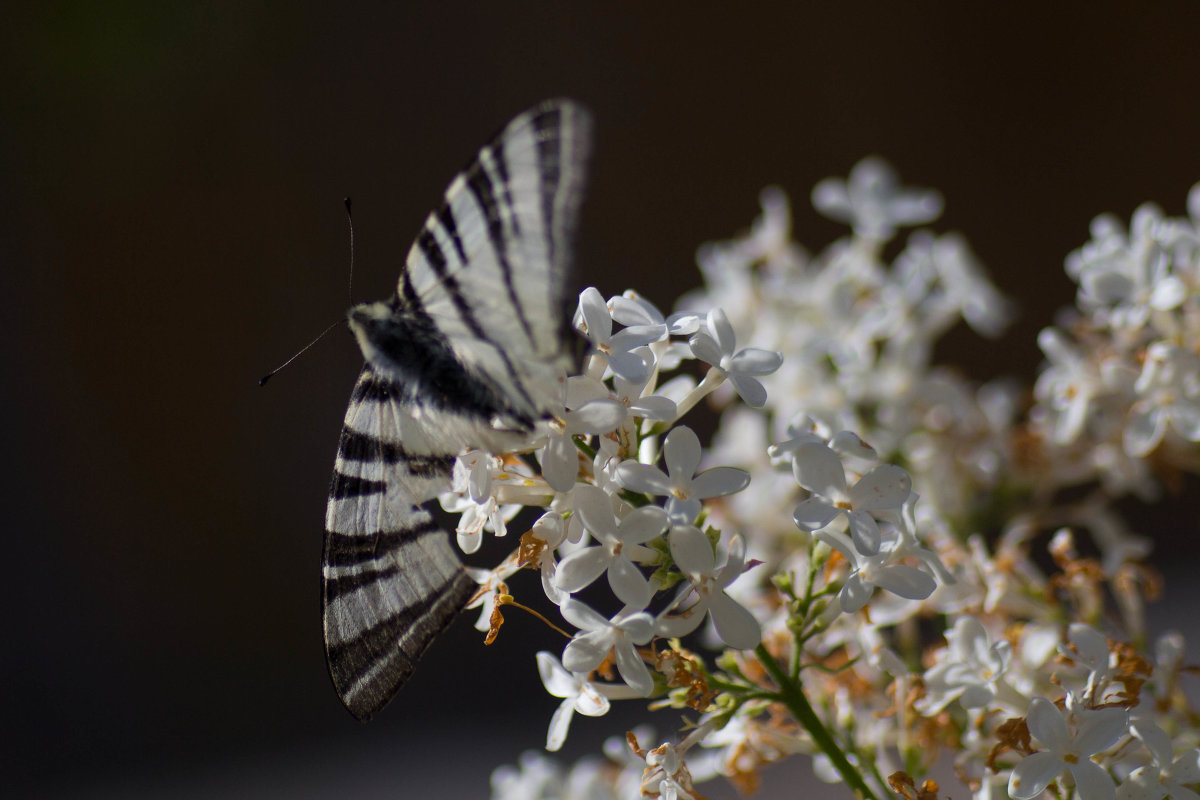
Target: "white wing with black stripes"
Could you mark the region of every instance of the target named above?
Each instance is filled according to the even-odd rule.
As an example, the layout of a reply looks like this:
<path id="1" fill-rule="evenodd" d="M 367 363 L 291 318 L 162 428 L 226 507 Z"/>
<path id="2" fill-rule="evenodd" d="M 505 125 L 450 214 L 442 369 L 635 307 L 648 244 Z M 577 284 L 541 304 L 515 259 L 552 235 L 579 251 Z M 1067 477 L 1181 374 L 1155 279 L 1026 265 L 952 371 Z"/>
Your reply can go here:
<path id="1" fill-rule="evenodd" d="M 579 105 L 562 100 L 543 103 L 515 118 L 448 187 L 443 207 L 429 216 L 410 252 L 395 295 L 386 301 L 355 306 L 348 320 L 366 358 L 346 415 L 327 508 L 323 571 L 324 628 L 329 669 L 344 705 L 363 720 L 387 704 L 407 679 L 424 650 L 466 604 L 475 591 L 447 536 L 420 506 L 449 488 L 454 457 L 468 447 L 502 452 L 528 440 L 540 422 L 556 412 L 561 397 L 563 296 L 590 145 L 590 117 Z"/>

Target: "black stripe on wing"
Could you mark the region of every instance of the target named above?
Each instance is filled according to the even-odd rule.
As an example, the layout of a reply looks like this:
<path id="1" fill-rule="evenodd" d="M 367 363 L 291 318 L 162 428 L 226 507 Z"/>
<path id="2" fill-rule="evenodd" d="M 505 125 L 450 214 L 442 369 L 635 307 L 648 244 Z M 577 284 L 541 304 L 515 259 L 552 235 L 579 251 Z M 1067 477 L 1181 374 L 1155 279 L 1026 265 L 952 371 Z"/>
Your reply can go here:
<path id="1" fill-rule="evenodd" d="M 426 598 L 427 602 L 411 606 L 365 630 L 351 640 L 326 648 L 331 675 L 345 706 L 356 718 L 365 721 L 388 704 L 411 675 L 417 662 L 431 643 L 467 603 L 478 587 L 464 572 L 458 572 Z"/>
<path id="2" fill-rule="evenodd" d="M 331 501 L 382 493 L 386 492 L 387 484 L 381 481 L 370 480 L 357 476 L 347 475 L 335 470 L 331 485 L 329 496 Z"/>
<path id="3" fill-rule="evenodd" d="M 458 231 L 457 224 L 452 211 L 448 203 L 445 203 L 437 213 L 437 218 L 442 228 L 453 243 L 458 261 L 463 264 L 467 263 L 468 259 L 464 246 Z"/>
<path id="4" fill-rule="evenodd" d="M 558 133 L 563 124 L 561 108 L 554 107 L 533 117 L 539 169 L 542 185 L 541 198 L 543 226 L 548 238 L 548 252 L 551 263 L 557 263 L 558 256 L 555 225 L 556 217 L 556 204 L 559 194 L 562 172 L 561 156 L 563 143 Z"/>
<path id="5" fill-rule="evenodd" d="M 382 580 L 386 580 L 397 576 L 402 568 L 397 565 L 392 564 L 385 567 L 376 569 L 362 569 L 358 571 L 335 577 L 326 576 L 324 580 L 324 596 L 326 603 L 330 603 L 342 596 L 347 595 Z"/>
<path id="6" fill-rule="evenodd" d="M 530 407 L 536 406 L 524 386 L 519 372 L 502 344 L 492 339 L 484 329 L 458 281 L 457 277 L 448 270 L 448 262 L 433 232 L 426 226 L 417 237 L 416 245 L 445 290 L 463 323 L 475 338 L 490 345 L 502 361 L 510 379 L 509 387 L 515 390 Z M 516 294 L 512 279 L 511 269 L 501 249 L 497 249 L 496 254 L 503 271 L 509 299 L 528 337 L 532 340 L 533 336 L 531 328 Z M 424 313 L 423 306 L 419 313 L 414 306 L 405 310 L 412 314 Z M 504 244 L 493 239 L 492 244 L 494 248 L 503 248 Z M 504 393 L 497 393 L 501 398 Z"/>
<path id="7" fill-rule="evenodd" d="M 455 461 L 455 455 L 416 454 L 409 451 L 400 442 L 385 442 L 374 436 L 344 427 L 339 445 L 339 457 L 347 461 L 370 462 L 381 462 L 387 464 L 395 464 L 402 463 L 412 474 L 427 478 L 450 475 Z"/>
<path id="8" fill-rule="evenodd" d="M 502 147 L 490 145 L 481 150 L 479 159 L 471 167 L 465 175 L 467 185 L 484 214 L 488 239 L 501 272 L 508 297 L 527 339 L 534 342 L 534 332 L 516 292 L 512 265 L 508 257 L 508 241 L 521 235 L 508 184 L 508 172 Z M 496 188 L 484 165 L 485 161 L 493 163 L 500 185 Z M 512 230 L 506 233 L 504 223 L 505 216 L 512 221 Z M 507 204 L 503 210 L 500 206 L 500 201 Z"/>
<path id="9" fill-rule="evenodd" d="M 431 535 L 442 533 L 442 529 L 426 513 L 414 512 L 414 516 L 419 513 L 424 519 L 414 526 L 400 530 L 362 534 L 348 534 L 326 531 L 324 566 L 329 567 L 348 567 L 378 558 L 406 543 Z"/>

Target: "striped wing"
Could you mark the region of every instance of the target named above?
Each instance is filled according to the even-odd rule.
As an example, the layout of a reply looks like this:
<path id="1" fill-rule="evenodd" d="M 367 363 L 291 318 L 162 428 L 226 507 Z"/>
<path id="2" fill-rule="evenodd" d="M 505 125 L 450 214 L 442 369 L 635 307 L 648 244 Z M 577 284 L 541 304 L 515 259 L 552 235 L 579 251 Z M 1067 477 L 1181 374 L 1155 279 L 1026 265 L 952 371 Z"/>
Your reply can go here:
<path id="1" fill-rule="evenodd" d="M 327 508 L 323 571 L 324 626 L 328 665 L 339 695 L 352 714 L 364 720 L 386 705 L 407 679 L 426 647 L 453 620 L 475 591 L 448 538 L 421 506 L 449 488 L 454 457 L 466 447 L 496 448 L 504 439 L 496 429 L 496 418 L 508 421 L 504 436 L 531 432 L 535 422 L 555 406 L 561 347 L 562 297 L 568 266 L 569 241 L 575 225 L 590 142 L 590 124 L 586 111 L 567 101 L 548 101 L 514 119 L 449 186 L 444 207 L 429 217 L 407 259 L 397 296 L 385 304 L 370 304 L 372 326 L 355 329 L 368 360 L 356 384 L 345 420 Z"/>
<path id="2" fill-rule="evenodd" d="M 560 391 L 556 388 L 564 317 L 562 305 L 570 258 L 570 243 L 576 224 L 591 143 L 591 118 L 583 108 L 568 101 L 548 101 L 515 118 L 494 141 L 482 148 L 472 165 L 451 183 L 442 209 L 430 215 L 410 252 L 397 289 L 400 300 L 420 307 L 449 341 L 464 364 L 486 382 L 504 388 L 514 411 L 530 417 L 543 413 Z"/>

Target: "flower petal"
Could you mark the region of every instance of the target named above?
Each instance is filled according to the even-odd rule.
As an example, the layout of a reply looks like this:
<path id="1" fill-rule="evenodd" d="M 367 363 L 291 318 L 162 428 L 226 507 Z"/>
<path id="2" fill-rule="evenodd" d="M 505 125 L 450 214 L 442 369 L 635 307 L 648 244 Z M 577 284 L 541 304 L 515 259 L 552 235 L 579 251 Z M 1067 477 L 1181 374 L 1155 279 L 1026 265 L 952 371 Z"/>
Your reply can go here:
<path id="1" fill-rule="evenodd" d="M 1031 733 L 1038 741 L 1049 749 L 1060 752 L 1065 752 L 1072 748 L 1072 741 L 1063 712 L 1047 699 L 1043 697 L 1035 697 L 1031 701 L 1026 714 L 1026 722 Z"/>
<path id="2" fill-rule="evenodd" d="M 749 407 L 756 408 L 762 408 L 766 403 L 768 395 L 764 385 L 756 379 L 736 372 L 729 372 L 728 376 L 736 392 Z"/>
<path id="3" fill-rule="evenodd" d="M 708 326 L 722 352 L 726 354 L 732 354 L 736 346 L 736 340 L 733 328 L 724 310 L 718 307 L 710 310 L 707 316 Z"/>
<path id="4" fill-rule="evenodd" d="M 568 733 L 569 725 L 575 709 L 573 699 L 569 698 L 562 702 L 554 712 L 547 733 L 547 738 L 545 747 L 547 751 L 554 752 L 558 751 L 564 743 Z"/>
<path id="5" fill-rule="evenodd" d="M 852 539 L 857 550 L 864 556 L 870 556 L 878 553 L 881 543 L 881 534 L 877 523 L 873 517 L 865 511 L 855 510 L 848 515 L 849 527 Z"/>
<path id="6" fill-rule="evenodd" d="M 659 537 L 667 528 L 668 521 L 666 512 L 659 506 L 648 505 L 638 508 L 628 514 L 619 524 L 617 536 L 624 545 L 640 545 Z"/>
<path id="7" fill-rule="evenodd" d="M 572 432 L 588 434 L 603 434 L 613 431 L 624 419 L 628 411 L 623 404 L 616 400 L 609 398 L 600 398 L 586 402 L 569 414 L 569 427 Z"/>
<path id="8" fill-rule="evenodd" d="M 892 564 L 877 569 L 872 575 L 873 582 L 878 586 L 890 592 L 906 599 L 919 600 L 929 597 L 937 587 L 936 580 L 929 574 L 917 568 L 902 564 Z"/>
<path id="9" fill-rule="evenodd" d="M 677 412 L 676 403 L 668 398 L 656 395 L 650 395 L 638 399 L 630 404 L 629 411 L 636 416 L 657 421 L 664 421 L 673 419 Z"/>
<path id="10" fill-rule="evenodd" d="M 648 377 L 653 367 L 652 363 L 646 361 L 639 353 L 622 350 L 614 350 L 606 354 L 610 368 L 614 374 L 635 383 L 644 382 Z"/>
<path id="11" fill-rule="evenodd" d="M 780 352 L 758 348 L 750 347 L 737 352 L 730 360 L 730 371 L 752 376 L 763 376 L 771 374 L 778 370 L 783 362 L 783 356 Z"/>
<path id="12" fill-rule="evenodd" d="M 699 499 L 693 498 L 681 499 L 671 495 L 666 504 L 665 509 L 671 522 L 677 525 L 689 525 L 694 522 L 702 509 L 702 504 Z"/>
<path id="13" fill-rule="evenodd" d="M 690 337 L 688 344 L 694 358 L 713 366 L 718 366 L 723 356 L 716 341 L 706 333 L 698 332 Z"/>
<path id="14" fill-rule="evenodd" d="M 605 715 L 610 709 L 611 705 L 608 698 L 601 693 L 594 684 L 588 681 L 581 682 L 579 693 L 574 697 L 574 707 L 576 711 L 586 716 L 596 717 Z"/>
<path id="15" fill-rule="evenodd" d="M 613 592 L 619 600 L 627 606 L 637 609 L 643 609 L 648 605 L 653 593 L 647 579 L 632 563 L 628 558 L 622 556 L 613 560 L 608 569 L 609 584 Z"/>
<path id="16" fill-rule="evenodd" d="M 1127 454 L 1135 458 L 1142 458 L 1151 452 L 1160 443 L 1166 427 L 1166 417 L 1161 407 L 1155 405 L 1139 408 L 1140 404 L 1135 404 L 1132 408 L 1123 433 L 1123 446 Z"/>
<path id="17" fill-rule="evenodd" d="M 555 585 L 560 589 L 569 593 L 574 593 L 593 583 L 612 563 L 612 557 L 605 547 L 589 547 L 572 553 L 560 561 L 555 572 Z"/>
<path id="18" fill-rule="evenodd" d="M 666 436 L 663 446 L 665 464 L 674 484 L 691 480 L 699 466 L 702 454 L 699 439 L 692 429 L 683 424 L 672 429 Z"/>
<path id="19" fill-rule="evenodd" d="M 574 496 L 575 507 L 588 531 L 603 543 L 610 544 L 616 540 L 617 523 L 614 515 L 611 496 L 603 490 L 589 484 L 581 484 L 575 489 Z"/>
<path id="20" fill-rule="evenodd" d="M 672 487 L 669 477 L 658 468 L 631 460 L 627 460 L 616 466 L 615 475 L 621 486 L 632 491 L 655 495 L 669 495 Z"/>
<path id="21" fill-rule="evenodd" d="M 580 294 L 575 323 L 577 328 L 585 331 L 585 335 L 594 343 L 607 341 L 611 337 L 612 323 L 612 317 L 603 298 L 595 287 L 588 287 Z"/>
<path id="22" fill-rule="evenodd" d="M 741 650 L 754 649 L 761 639 L 761 625 L 750 611 L 722 592 L 712 595 L 709 611 L 718 635 L 724 643 L 735 649 Z"/>
<path id="23" fill-rule="evenodd" d="M 823 528 L 830 524 L 842 511 L 821 498 L 813 496 L 803 501 L 795 508 L 793 516 L 795 524 L 802 530 L 813 531 Z"/>
<path id="24" fill-rule="evenodd" d="M 745 470 L 733 467 L 719 466 L 705 470 L 694 476 L 691 485 L 691 496 L 700 499 L 729 495 L 743 490 L 750 482 L 750 474 Z"/>
<path id="25" fill-rule="evenodd" d="M 563 698 L 574 695 L 577 684 L 575 678 L 565 669 L 554 655 L 546 651 L 539 651 L 535 656 L 541 679 L 548 693 L 556 697 Z"/>
<path id="26" fill-rule="evenodd" d="M 847 613 L 853 613 L 861 609 L 867 603 L 874 591 L 874 585 L 863 581 L 856 572 L 848 578 L 838 596 L 843 611 Z"/>
<path id="27" fill-rule="evenodd" d="M 711 575 L 715 568 L 715 556 L 708 538 L 699 530 L 692 526 L 673 527 L 669 535 L 669 543 L 672 556 L 680 570 L 687 575 Z"/>
<path id="28" fill-rule="evenodd" d="M 836 501 L 846 494 L 846 481 L 844 468 L 840 459 L 832 450 L 822 443 L 804 443 L 797 447 L 793 455 L 793 471 L 798 484 L 809 491 Z"/>
<path id="29" fill-rule="evenodd" d="M 1081 723 L 1075 739 L 1075 746 L 1081 754 L 1090 756 L 1107 749 L 1128 732 L 1129 728 L 1128 712 L 1124 708 L 1111 707 L 1093 710 L 1088 710 Z"/>
<path id="30" fill-rule="evenodd" d="M 574 486 L 578 471 L 579 460 L 577 449 L 569 436 L 549 435 L 542 456 L 542 472 L 545 479 L 556 492 L 568 492 Z"/>
<path id="31" fill-rule="evenodd" d="M 851 502 L 856 510 L 865 510 L 898 509 L 908 498 L 911 491 L 911 480 L 907 472 L 897 465 L 884 464 L 875 467 L 860 479 L 850 491 Z"/>
<path id="32" fill-rule="evenodd" d="M 653 680 L 644 662 L 632 646 L 623 647 L 619 646 L 615 648 L 615 659 L 618 671 L 624 681 L 642 696 L 648 696 L 653 689 Z"/>
<path id="33" fill-rule="evenodd" d="M 560 612 L 566 620 L 576 627 L 586 631 L 607 631 L 610 626 L 609 620 L 582 602 L 569 597 L 560 607 Z M 571 669 L 564 661 L 564 666 Z"/>
<path id="34" fill-rule="evenodd" d="M 1089 800 L 1115 800 L 1115 786 L 1111 777 L 1107 771 L 1091 760 L 1082 759 L 1075 763 L 1071 763 L 1067 765 L 1076 783 L 1077 796 Z"/>
<path id="35" fill-rule="evenodd" d="M 1039 794 L 1063 771 L 1064 763 L 1060 757 L 1054 753 L 1042 751 L 1027 756 L 1014 766 L 1008 782 L 1008 795 L 1015 800 L 1029 800 Z"/>

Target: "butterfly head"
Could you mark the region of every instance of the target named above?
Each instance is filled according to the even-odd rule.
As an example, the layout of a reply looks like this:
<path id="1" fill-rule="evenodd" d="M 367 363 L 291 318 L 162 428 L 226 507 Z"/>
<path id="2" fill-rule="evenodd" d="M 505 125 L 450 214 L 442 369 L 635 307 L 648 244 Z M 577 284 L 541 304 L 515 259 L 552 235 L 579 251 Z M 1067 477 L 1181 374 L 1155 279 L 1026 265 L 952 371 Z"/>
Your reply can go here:
<path id="1" fill-rule="evenodd" d="M 385 359 L 385 353 L 380 351 L 383 341 L 389 338 L 388 332 L 395 328 L 394 309 L 387 302 L 373 302 L 356 305 L 347 312 L 348 324 L 367 360 L 373 364 L 378 364 Z"/>

